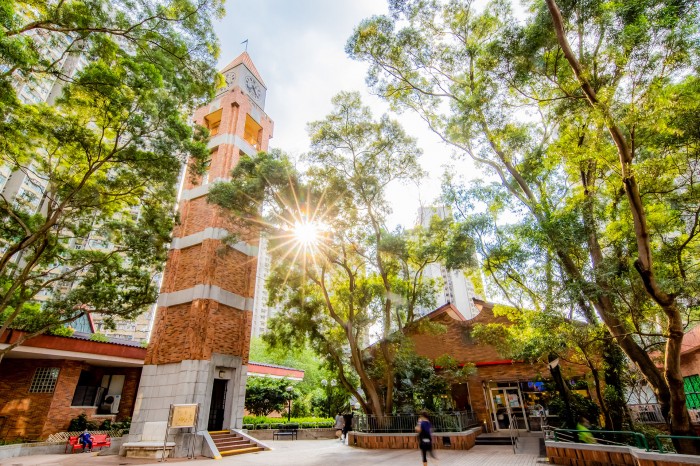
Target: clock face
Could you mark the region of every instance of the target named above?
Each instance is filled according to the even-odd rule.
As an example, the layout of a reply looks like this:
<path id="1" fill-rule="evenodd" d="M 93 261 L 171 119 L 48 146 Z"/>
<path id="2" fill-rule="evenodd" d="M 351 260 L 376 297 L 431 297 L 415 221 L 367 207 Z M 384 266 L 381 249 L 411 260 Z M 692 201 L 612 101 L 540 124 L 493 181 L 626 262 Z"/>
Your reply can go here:
<path id="1" fill-rule="evenodd" d="M 231 71 L 229 71 L 224 75 L 227 87 L 231 87 L 236 77 L 236 76 L 235 72 Z"/>
<path id="2" fill-rule="evenodd" d="M 260 86 L 253 77 L 249 76 L 247 76 L 245 80 L 246 86 L 250 93 L 257 99 L 261 98 L 262 90 Z"/>

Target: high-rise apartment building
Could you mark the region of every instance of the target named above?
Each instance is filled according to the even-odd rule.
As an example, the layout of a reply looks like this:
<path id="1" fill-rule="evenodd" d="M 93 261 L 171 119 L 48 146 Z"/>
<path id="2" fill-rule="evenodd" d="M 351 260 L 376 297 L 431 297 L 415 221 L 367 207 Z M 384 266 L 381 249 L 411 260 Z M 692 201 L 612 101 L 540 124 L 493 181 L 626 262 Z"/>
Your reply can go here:
<path id="1" fill-rule="evenodd" d="M 267 279 L 271 271 L 272 259 L 268 249 L 269 241 L 265 236 L 261 236 L 259 246 L 258 264 L 257 266 L 253 313 L 252 338 L 260 337 L 268 331 L 268 320 L 276 314 L 278 309 L 274 306 L 267 306 L 269 295 L 266 286 Z"/>
<path id="2" fill-rule="evenodd" d="M 13 74 L 13 86 L 20 101 L 25 104 L 47 103 L 53 105 L 61 94 L 66 80 L 71 78 L 86 66 L 87 62 L 79 47 L 73 44 L 75 52 L 65 53 L 71 44 L 72 38 L 67 34 L 38 29 L 28 33 L 42 54 L 48 59 L 55 63 L 60 73 L 23 75 L 17 72 Z M 28 212 L 36 212 L 40 210 L 47 182 L 39 176 L 34 162 L 25 167 L 13 166 L 7 163 L 0 163 L 0 194 L 7 202 L 22 205 Z M 144 342 L 148 340 L 154 309 L 150 309 L 133 320 L 116 319 L 116 329 L 110 329 L 102 315 L 96 313 L 92 315 L 96 331 L 114 338 Z M 100 235 L 96 226 L 84 237 L 70 239 L 67 244 L 68 248 L 91 250 L 111 250 L 114 246 Z M 44 289 L 34 297 L 37 301 L 44 302 L 50 297 L 53 289 Z M 76 282 L 57 282 L 55 289 L 67 293 Z M 134 206 L 129 214 L 136 219 L 140 213 L 140 206 Z M 52 274 L 57 276 L 60 268 Z M 56 78 L 60 74 L 63 79 Z"/>
<path id="3" fill-rule="evenodd" d="M 474 298 L 483 298 L 478 296 L 473 282 L 467 276 L 464 270 L 451 270 L 446 268 L 444 264 L 434 263 L 428 265 L 425 269 L 423 276 L 427 281 L 431 279 L 441 284 L 436 297 L 436 307 L 451 302 L 466 319 L 470 319 L 476 316 L 479 311 L 473 302 Z M 423 207 L 419 208 L 417 224 L 425 228 L 429 227 L 431 220 L 436 216 L 442 220 L 452 218 L 452 214 L 449 208 L 445 206 L 435 206 L 433 207 Z M 419 309 L 422 314 L 428 313 L 435 309 Z"/>

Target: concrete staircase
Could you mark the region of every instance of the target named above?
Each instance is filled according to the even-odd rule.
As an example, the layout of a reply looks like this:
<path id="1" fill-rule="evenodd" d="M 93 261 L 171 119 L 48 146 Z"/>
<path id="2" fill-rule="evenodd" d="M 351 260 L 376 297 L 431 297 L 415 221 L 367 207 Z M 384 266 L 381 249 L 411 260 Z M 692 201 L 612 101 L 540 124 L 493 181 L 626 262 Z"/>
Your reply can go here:
<path id="1" fill-rule="evenodd" d="M 234 432 L 226 431 L 210 431 L 209 433 L 221 456 L 227 456 L 264 451 L 265 449 L 252 441 Z"/>

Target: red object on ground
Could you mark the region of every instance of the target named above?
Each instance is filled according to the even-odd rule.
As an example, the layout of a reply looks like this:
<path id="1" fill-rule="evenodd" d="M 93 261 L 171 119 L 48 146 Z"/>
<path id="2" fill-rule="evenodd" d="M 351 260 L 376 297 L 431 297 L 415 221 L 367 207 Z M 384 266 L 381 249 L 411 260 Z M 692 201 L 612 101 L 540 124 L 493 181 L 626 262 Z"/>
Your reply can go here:
<path id="1" fill-rule="evenodd" d="M 111 446 L 111 437 L 107 434 L 97 434 L 93 436 L 92 435 L 93 441 L 92 449 L 96 448 L 109 447 Z M 83 445 L 79 443 L 78 436 L 70 436 L 66 445 L 65 452 L 67 453 L 69 447 L 71 447 L 71 453 L 74 453 L 75 450 L 83 449 Z"/>

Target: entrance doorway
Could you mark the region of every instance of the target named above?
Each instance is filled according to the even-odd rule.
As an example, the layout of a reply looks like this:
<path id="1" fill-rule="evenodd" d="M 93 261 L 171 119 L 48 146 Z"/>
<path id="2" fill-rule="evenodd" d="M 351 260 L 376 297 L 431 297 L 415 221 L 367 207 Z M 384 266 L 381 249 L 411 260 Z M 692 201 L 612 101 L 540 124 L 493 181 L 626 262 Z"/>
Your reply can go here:
<path id="1" fill-rule="evenodd" d="M 222 379 L 214 379 L 208 422 L 208 427 L 206 428 L 210 431 L 215 431 L 222 430 L 224 421 L 226 393 L 227 390 L 228 380 Z"/>
<path id="2" fill-rule="evenodd" d="M 527 419 L 525 410 L 519 388 L 497 387 L 499 388 L 490 388 L 494 431 L 509 430 L 512 419 L 516 428 L 520 430 L 527 430 Z"/>

